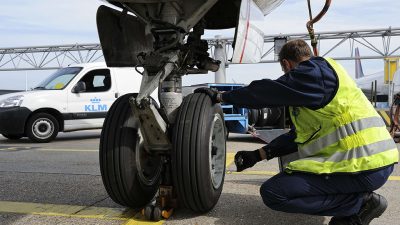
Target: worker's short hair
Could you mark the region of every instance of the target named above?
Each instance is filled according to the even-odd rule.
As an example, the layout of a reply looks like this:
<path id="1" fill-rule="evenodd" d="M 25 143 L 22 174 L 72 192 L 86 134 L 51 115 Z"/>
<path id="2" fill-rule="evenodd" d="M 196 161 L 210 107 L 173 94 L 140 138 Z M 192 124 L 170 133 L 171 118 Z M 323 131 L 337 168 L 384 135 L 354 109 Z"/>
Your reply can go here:
<path id="1" fill-rule="evenodd" d="M 283 45 L 280 52 L 279 53 L 279 62 L 282 62 L 283 59 L 290 60 L 296 62 L 300 62 L 305 59 L 303 58 L 308 58 L 312 56 L 312 54 L 311 50 L 309 46 L 304 40 L 300 39 L 297 39 L 289 41 L 287 43 Z"/>

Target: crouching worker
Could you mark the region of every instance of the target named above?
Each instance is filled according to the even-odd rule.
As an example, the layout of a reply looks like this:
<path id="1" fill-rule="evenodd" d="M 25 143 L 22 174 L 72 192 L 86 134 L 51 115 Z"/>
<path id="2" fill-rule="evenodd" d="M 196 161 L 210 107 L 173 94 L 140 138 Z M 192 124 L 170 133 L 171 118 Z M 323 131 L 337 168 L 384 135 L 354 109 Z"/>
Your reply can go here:
<path id="1" fill-rule="evenodd" d="M 224 102 L 246 108 L 256 108 L 288 106 L 293 126 L 291 131 L 278 137 L 263 148 L 252 151 L 240 151 L 234 156 L 238 172 L 253 166 L 259 161 L 297 152 L 300 158 L 289 163 L 284 171 L 269 179 L 262 184 L 260 191 L 264 203 L 273 210 L 294 213 L 325 216 L 332 216 L 329 225 L 361 224 L 365 225 L 383 214 L 388 204 L 384 197 L 374 192 L 384 185 L 398 160 L 398 150 L 381 118 L 361 91 L 340 64 L 329 58 L 312 57 L 310 47 L 302 40 L 293 40 L 284 45 L 279 55 L 279 61 L 285 74 L 275 80 L 265 79 L 253 81 L 248 86 L 232 91 L 221 93 L 212 89 L 201 88 L 194 91 L 208 94 L 214 102 Z"/>

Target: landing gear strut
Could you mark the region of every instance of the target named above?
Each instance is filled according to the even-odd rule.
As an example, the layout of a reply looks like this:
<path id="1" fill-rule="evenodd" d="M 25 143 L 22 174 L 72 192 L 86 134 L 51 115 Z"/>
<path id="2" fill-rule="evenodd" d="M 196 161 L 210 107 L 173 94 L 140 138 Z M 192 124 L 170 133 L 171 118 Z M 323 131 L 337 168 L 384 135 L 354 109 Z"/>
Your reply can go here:
<path id="1" fill-rule="evenodd" d="M 213 104 L 207 95 L 198 93 L 182 97 L 182 75 L 205 73 L 218 70 L 220 62 L 209 57 L 207 41 L 201 39 L 206 25 L 203 18 L 217 0 L 195 1 L 190 3 L 186 1 L 164 1 L 148 3 L 139 3 L 144 1 L 116 1 L 110 2 L 122 8 L 122 12 L 103 6 L 98 9 L 97 22 L 100 40 L 105 58 L 108 66 L 125 67 L 135 67 L 142 75 L 142 81 L 139 93 L 125 95 L 116 100 L 110 109 L 105 120 L 100 142 L 100 163 L 102 179 L 108 193 L 115 202 L 125 206 L 140 210 L 147 220 L 156 220 L 169 217 L 174 209 L 179 206 L 188 208 L 195 212 L 207 212 L 213 208 L 221 195 L 225 173 L 226 143 L 226 133 L 222 110 L 220 104 Z M 158 87 L 159 108 L 150 96 Z M 128 11 L 135 14 L 135 17 L 128 14 Z"/>

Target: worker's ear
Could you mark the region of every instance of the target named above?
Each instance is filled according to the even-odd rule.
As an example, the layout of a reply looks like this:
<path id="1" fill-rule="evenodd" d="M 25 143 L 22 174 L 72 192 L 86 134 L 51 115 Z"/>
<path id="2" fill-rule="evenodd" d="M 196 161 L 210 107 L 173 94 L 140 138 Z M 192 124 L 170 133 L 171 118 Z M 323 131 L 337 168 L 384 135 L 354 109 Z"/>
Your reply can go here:
<path id="1" fill-rule="evenodd" d="M 281 65 L 282 71 L 285 73 L 289 72 L 291 70 L 291 66 L 289 61 L 285 59 L 282 59 L 280 63 Z"/>
<path id="2" fill-rule="evenodd" d="M 291 60 L 283 59 L 282 58 L 281 64 L 282 70 L 286 73 L 295 68 L 295 67 L 299 64 Z"/>

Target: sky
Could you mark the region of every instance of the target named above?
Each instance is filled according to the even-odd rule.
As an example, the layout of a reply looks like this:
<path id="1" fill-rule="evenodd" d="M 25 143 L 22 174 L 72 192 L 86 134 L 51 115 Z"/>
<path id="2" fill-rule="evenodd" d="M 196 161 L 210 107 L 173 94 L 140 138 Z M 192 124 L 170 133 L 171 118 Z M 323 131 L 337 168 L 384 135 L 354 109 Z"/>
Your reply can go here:
<path id="1" fill-rule="evenodd" d="M 0 9 L 0 48 L 9 47 L 18 47 L 48 45 L 56 45 L 80 43 L 98 43 L 95 17 L 98 6 L 105 3 L 99 0 L 70 0 L 66 1 L 56 0 L 3 0 Z M 334 0 L 327 14 L 314 26 L 315 32 L 351 30 L 372 29 L 394 27 L 400 27 L 400 1 L 386 0 Z M 305 25 L 308 20 L 307 0 L 286 0 L 264 19 L 261 29 L 266 34 L 307 33 Z M 227 69 L 227 82 L 248 83 L 255 79 L 267 78 L 274 79 L 281 75 L 281 70 L 279 64 L 256 64 L 254 65 L 230 65 Z M 0 89 L 25 89 L 25 82 L 27 77 L 28 88 L 33 87 L 51 73 L 51 71 L 22 71 L 18 72 L 0 72 Z M 183 80 L 184 85 L 209 82 L 214 82 L 214 75 L 211 73 L 207 75 L 193 75 L 185 76 Z M 363 64 L 365 74 L 372 74 L 383 70 L 382 60 L 377 61 L 365 60 Z M 204 37 L 213 37 L 218 34 L 227 37 L 233 37 L 233 30 L 226 31 L 207 31 Z M 325 1 L 321 0 L 313 0 L 312 5 L 314 16 L 318 13 Z M 351 75 L 354 71 L 354 62 L 346 61 L 341 61 Z"/>

